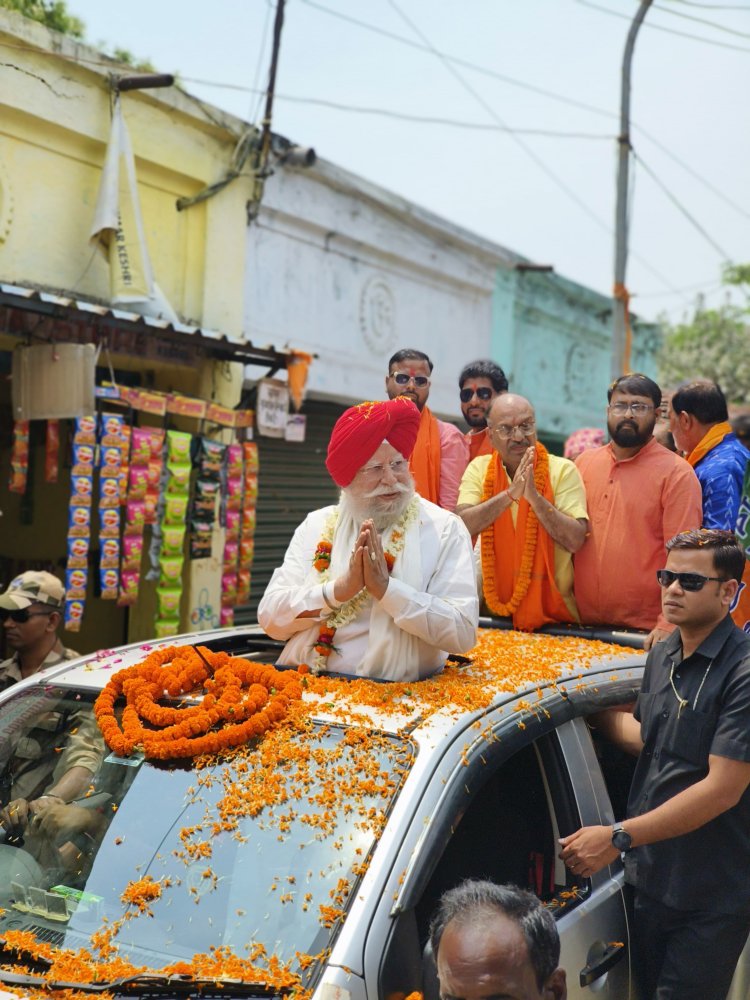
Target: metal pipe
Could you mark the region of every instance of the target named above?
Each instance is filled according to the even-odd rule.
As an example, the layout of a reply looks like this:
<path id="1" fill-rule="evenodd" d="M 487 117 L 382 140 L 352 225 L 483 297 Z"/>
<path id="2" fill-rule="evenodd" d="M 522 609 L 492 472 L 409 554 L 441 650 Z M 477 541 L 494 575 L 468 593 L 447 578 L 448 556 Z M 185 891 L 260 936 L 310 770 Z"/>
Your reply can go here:
<path id="1" fill-rule="evenodd" d="M 611 367 L 611 376 L 613 380 L 623 374 L 630 365 L 630 353 L 627 332 L 628 326 L 628 297 L 625 283 L 628 247 L 628 198 L 630 143 L 630 113 L 631 67 L 636 38 L 640 27 L 653 0 L 641 0 L 639 8 L 630 26 L 623 55 L 621 89 L 620 128 L 618 139 L 618 162 L 615 222 L 615 244 L 613 333 Z"/>

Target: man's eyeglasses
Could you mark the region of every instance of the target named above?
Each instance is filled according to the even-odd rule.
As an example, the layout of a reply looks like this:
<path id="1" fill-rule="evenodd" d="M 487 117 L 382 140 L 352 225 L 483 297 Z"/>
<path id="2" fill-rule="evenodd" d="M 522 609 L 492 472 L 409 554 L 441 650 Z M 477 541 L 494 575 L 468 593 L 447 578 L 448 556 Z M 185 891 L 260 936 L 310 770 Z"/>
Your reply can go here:
<path id="1" fill-rule="evenodd" d="M 430 383 L 429 377 L 421 375 L 412 375 L 400 372 L 392 372 L 389 377 L 393 378 L 397 385 L 404 386 L 408 385 L 412 381 L 417 388 L 426 388 Z"/>
<path id="2" fill-rule="evenodd" d="M 480 400 L 487 401 L 493 398 L 494 393 L 493 389 L 486 387 L 478 387 L 476 388 L 465 388 L 461 389 L 459 394 L 461 403 L 466 403 L 470 401 L 475 394 Z"/>
<path id="3" fill-rule="evenodd" d="M 654 405 L 637 402 L 633 403 L 616 402 L 609 405 L 608 409 L 614 414 L 619 416 L 624 415 L 630 411 L 635 416 L 641 416 L 654 409 Z"/>
<path id="4" fill-rule="evenodd" d="M 44 615 L 47 616 L 52 613 L 53 609 L 49 611 L 43 611 L 31 612 L 26 609 L 9 610 L 5 609 L 0 609 L 0 624 L 4 624 L 9 617 L 14 623 L 23 624 L 27 622 L 32 617 Z"/>
<path id="5" fill-rule="evenodd" d="M 398 459 L 386 464 L 378 464 L 362 467 L 359 472 L 360 476 L 380 479 L 384 475 L 386 468 L 389 467 L 393 475 L 397 478 L 407 470 L 408 464 L 405 459 Z"/>
<path id="6" fill-rule="evenodd" d="M 727 578 L 713 577 L 695 573 L 686 572 L 678 573 L 664 569 L 656 571 L 657 580 L 663 588 L 667 588 L 677 580 L 682 590 L 690 592 L 696 592 L 701 590 L 707 581 L 726 582 Z"/>
<path id="7" fill-rule="evenodd" d="M 535 431 L 535 421 L 529 420 L 516 425 L 499 424 L 491 428 L 492 432 L 497 434 L 501 439 L 509 439 L 513 437 L 518 430 L 523 438 L 530 436 Z"/>

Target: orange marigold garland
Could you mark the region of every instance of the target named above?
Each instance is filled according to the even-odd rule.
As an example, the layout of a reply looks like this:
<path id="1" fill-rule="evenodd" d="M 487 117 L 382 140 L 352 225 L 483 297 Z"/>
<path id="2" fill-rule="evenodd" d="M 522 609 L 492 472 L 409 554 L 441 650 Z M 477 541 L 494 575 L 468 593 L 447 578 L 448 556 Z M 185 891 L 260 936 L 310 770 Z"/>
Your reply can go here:
<path id="1" fill-rule="evenodd" d="M 121 670 L 112 677 L 97 699 L 94 713 L 107 745 L 120 756 L 129 756 L 138 748 L 149 758 L 168 759 L 215 753 L 238 746 L 262 735 L 285 716 L 291 699 L 302 698 L 301 676 L 295 671 L 282 672 L 267 664 L 256 663 L 221 652 L 215 653 L 205 647 L 169 646 L 152 651 L 143 662 Z M 160 700 L 196 692 L 202 688 L 204 693 L 199 703 L 181 707 L 161 705 Z M 123 696 L 126 702 L 120 726 L 115 715 L 115 702 Z"/>
<path id="2" fill-rule="evenodd" d="M 487 605 L 494 615 L 502 617 L 512 615 L 520 605 L 529 589 L 538 536 L 538 518 L 530 506 L 526 518 L 526 530 L 520 566 L 511 597 L 508 602 L 502 602 L 497 592 L 495 572 L 494 533 L 492 524 L 481 533 L 481 555 L 484 597 Z M 549 468 L 549 458 L 546 449 L 537 447 L 534 469 L 534 480 L 538 493 L 543 493 L 547 480 Z M 495 495 L 495 465 L 494 456 L 489 461 L 483 484 L 482 503 Z"/>

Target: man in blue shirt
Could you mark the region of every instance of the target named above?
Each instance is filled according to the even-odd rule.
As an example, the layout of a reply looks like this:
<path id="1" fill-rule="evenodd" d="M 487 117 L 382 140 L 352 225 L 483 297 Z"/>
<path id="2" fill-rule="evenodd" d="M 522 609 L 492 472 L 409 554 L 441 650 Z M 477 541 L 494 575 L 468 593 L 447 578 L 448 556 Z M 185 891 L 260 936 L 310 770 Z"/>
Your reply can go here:
<path id="1" fill-rule="evenodd" d="M 726 400 L 718 384 L 708 380 L 696 380 L 680 386 L 671 397 L 669 414 L 671 431 L 678 449 L 684 452 L 687 460 L 693 467 L 701 485 L 703 509 L 703 528 L 735 530 L 745 470 L 750 459 L 750 451 L 740 442 L 729 424 Z"/>

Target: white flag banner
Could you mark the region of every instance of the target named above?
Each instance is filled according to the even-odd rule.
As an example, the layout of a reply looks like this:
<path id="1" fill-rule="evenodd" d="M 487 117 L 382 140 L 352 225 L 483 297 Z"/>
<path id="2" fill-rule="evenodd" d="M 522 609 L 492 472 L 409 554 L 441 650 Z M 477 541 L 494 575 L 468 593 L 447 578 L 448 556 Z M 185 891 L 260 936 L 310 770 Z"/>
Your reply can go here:
<path id="1" fill-rule="evenodd" d="M 111 132 L 101 180 L 90 239 L 110 260 L 111 304 L 126 306 L 141 314 L 178 323 L 178 317 L 154 280 L 146 242 L 138 194 L 133 152 L 119 97 L 114 102 Z"/>

